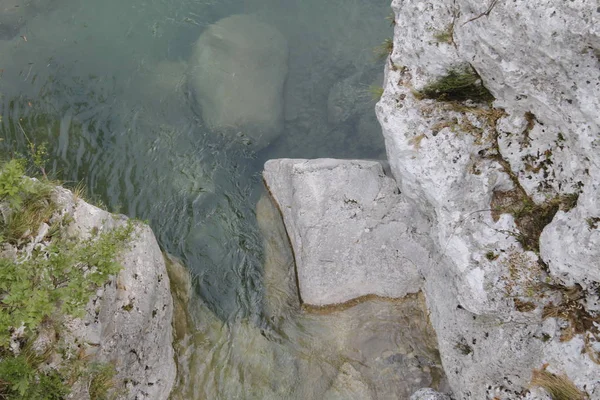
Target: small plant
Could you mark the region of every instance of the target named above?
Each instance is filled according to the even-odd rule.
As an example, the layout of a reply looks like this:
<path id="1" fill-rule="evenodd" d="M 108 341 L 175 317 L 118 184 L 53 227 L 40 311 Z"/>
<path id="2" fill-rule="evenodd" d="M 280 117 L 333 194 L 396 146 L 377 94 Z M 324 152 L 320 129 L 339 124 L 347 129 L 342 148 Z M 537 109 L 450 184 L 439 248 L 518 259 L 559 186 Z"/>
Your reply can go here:
<path id="1" fill-rule="evenodd" d="M 383 41 L 381 45 L 377 46 L 374 50 L 375 55 L 379 59 L 383 59 L 385 58 L 392 53 L 394 44 L 393 45 L 393 40 L 392 38 L 388 38 Z"/>
<path id="2" fill-rule="evenodd" d="M 553 400 L 584 400 L 588 398 L 587 394 L 579 390 L 571 380 L 565 375 L 558 375 L 548 372 L 543 368 L 539 370 L 533 370 L 533 374 L 531 380 L 531 385 L 541 387 L 550 395 Z"/>
<path id="3" fill-rule="evenodd" d="M 21 400 L 37 399 L 44 400 L 61 400 L 65 398 L 69 391 L 60 374 L 55 370 L 43 370 L 38 366 L 44 361 L 43 356 L 38 356 L 29 349 L 27 349 L 17 356 L 5 355 L 0 362 L 0 399 Z"/>
<path id="4" fill-rule="evenodd" d="M 396 26 L 395 15 L 393 11 L 391 11 L 386 18 L 386 20 L 390 21 L 390 26 Z"/>
<path id="5" fill-rule="evenodd" d="M 485 255 L 487 260 L 492 261 L 496 260 L 499 256 L 499 255 L 492 251 L 488 251 Z"/>
<path id="6" fill-rule="evenodd" d="M 586 219 L 586 223 L 588 224 L 589 229 L 598 229 L 600 222 L 600 217 L 590 217 Z"/>
<path id="7" fill-rule="evenodd" d="M 422 90 L 418 92 L 423 98 L 428 98 L 440 101 L 461 101 L 470 100 L 482 103 L 489 103 L 495 99 L 483 84 L 480 77 L 470 65 L 452 69 L 445 75 L 436 81 L 428 84 Z"/>
<path id="8" fill-rule="evenodd" d="M 23 237 L 27 232 L 31 232 L 38 228 L 42 222 L 47 221 L 56 209 L 55 205 L 51 198 L 53 186 L 46 182 L 42 182 L 24 177 L 24 161 L 14 159 L 0 167 L 0 208 L 2 212 L 0 216 L 0 238 L 10 243 L 15 243 Z"/>
<path id="9" fill-rule="evenodd" d="M 115 367 L 111 364 L 94 363 L 90 365 L 89 372 L 91 376 L 89 383 L 89 388 L 90 400 L 105 400 L 109 399 L 108 395 L 109 391 L 115 386 L 114 379 L 116 372 Z"/>
<path id="10" fill-rule="evenodd" d="M 375 101 L 379 101 L 383 95 L 384 91 L 384 88 L 380 86 L 370 86 L 369 89 L 369 93 L 370 91 L 373 100 Z"/>

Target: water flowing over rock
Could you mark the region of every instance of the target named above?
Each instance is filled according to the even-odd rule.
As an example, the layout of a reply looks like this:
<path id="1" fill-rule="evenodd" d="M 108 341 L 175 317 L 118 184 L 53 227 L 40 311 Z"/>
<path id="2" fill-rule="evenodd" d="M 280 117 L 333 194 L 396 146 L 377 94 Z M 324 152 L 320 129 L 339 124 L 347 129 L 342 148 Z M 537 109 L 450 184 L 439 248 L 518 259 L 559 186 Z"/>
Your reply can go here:
<path id="1" fill-rule="evenodd" d="M 386 176 L 380 163 L 371 161 L 321 159 L 313 160 L 291 159 L 269 160 L 265 165 L 263 175 L 268 188 L 281 211 L 294 251 L 300 295 L 305 305 L 322 306 L 347 302 L 363 296 L 374 295 L 393 298 L 399 298 L 420 291 L 421 280 L 417 270 L 417 264 L 428 262 L 428 254 L 415 240 L 426 224 L 408 203 L 404 202 L 393 179 Z"/>
<path id="2" fill-rule="evenodd" d="M 534 3 L 522 0 L 481 2 L 473 0 L 414 2 L 394 0 L 395 30 L 392 53 L 388 61 L 383 95 L 375 110 L 383 129 L 391 169 L 405 197 L 431 220 L 430 241 L 434 261 L 420 271 L 425 279 L 424 290 L 439 342 L 441 357 L 456 399 L 513 399 L 536 398 L 533 387 L 544 385 L 532 379 L 535 370 L 571 381 L 593 399 L 600 399 L 599 330 L 598 300 L 600 245 L 600 205 L 598 194 L 600 186 L 600 14 L 594 2 L 546 0 Z"/>
<path id="3" fill-rule="evenodd" d="M 264 147 L 281 133 L 283 126 L 283 86 L 287 72 L 287 62 L 288 52 L 286 40 L 279 31 L 249 15 L 235 15 L 223 19 L 208 27 L 196 42 L 190 62 L 189 79 L 202 113 L 203 120 L 208 127 L 258 148 Z"/>

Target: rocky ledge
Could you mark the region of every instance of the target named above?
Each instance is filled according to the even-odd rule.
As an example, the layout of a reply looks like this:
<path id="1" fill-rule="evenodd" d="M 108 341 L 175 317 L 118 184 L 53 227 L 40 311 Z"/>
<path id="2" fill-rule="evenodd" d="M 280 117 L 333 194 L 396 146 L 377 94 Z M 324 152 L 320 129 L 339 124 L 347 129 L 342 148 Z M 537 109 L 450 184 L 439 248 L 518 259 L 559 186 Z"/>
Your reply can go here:
<path id="1" fill-rule="evenodd" d="M 158 400 L 168 398 L 176 376 L 172 333 L 173 303 L 164 259 L 153 233 L 147 225 L 105 211 L 89 204 L 68 190 L 22 176 L 17 161 L 12 161 L 0 167 L 0 179 L 2 183 L 1 209 L 2 245 L 0 255 L 2 283 L 0 301 L 2 307 L 0 357 L 0 398 L 67 398 L 80 400 L 101 398 Z"/>

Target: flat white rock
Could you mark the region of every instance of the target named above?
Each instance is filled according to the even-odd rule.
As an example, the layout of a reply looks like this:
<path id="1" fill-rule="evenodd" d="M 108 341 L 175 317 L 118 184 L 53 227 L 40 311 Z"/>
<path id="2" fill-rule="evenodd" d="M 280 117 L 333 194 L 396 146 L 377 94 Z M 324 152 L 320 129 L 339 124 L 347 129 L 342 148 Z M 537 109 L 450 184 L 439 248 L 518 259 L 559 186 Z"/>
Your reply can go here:
<path id="1" fill-rule="evenodd" d="M 396 298 L 420 291 L 421 280 L 416 265 L 428 262 L 428 253 L 416 242 L 415 237 L 423 231 L 424 221 L 411 205 L 404 201 L 394 180 L 384 174 L 381 164 L 375 161 L 320 159 L 313 160 L 293 159 L 279 159 L 266 162 L 263 174 L 266 185 L 282 213 L 284 221 L 294 252 L 301 298 L 303 303 L 315 306 L 323 306 L 342 303 L 364 296 L 371 295 Z"/>

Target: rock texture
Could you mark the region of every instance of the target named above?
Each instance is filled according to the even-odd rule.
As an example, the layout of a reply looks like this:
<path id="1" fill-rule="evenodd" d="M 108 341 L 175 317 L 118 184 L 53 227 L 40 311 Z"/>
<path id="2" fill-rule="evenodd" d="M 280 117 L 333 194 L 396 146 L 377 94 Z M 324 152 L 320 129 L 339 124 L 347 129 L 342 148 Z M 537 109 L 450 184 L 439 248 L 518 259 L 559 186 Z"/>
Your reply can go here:
<path id="1" fill-rule="evenodd" d="M 428 388 L 424 388 L 419 390 L 413 394 L 410 398 L 410 400 L 450 400 L 449 396 L 439 393 L 432 389 Z"/>
<path id="2" fill-rule="evenodd" d="M 415 240 L 427 222 L 416 215 L 414 207 L 403 201 L 396 184 L 392 178 L 385 176 L 381 164 L 375 161 L 319 159 L 315 160 L 289 159 L 267 161 L 263 174 L 265 182 L 280 210 L 294 251 L 301 300 L 307 305 L 323 306 L 346 302 L 367 295 L 397 298 L 420 291 L 421 281 L 416 265 L 427 262 L 428 254 Z"/>
<path id="3" fill-rule="evenodd" d="M 174 383 L 176 371 L 172 341 L 173 302 L 169 288 L 169 280 L 161 251 L 151 230 L 147 225 L 136 224 L 131 242 L 119 257 L 123 270 L 92 297 L 86 308 L 85 318 L 72 320 L 69 324 L 72 344 L 79 346 L 79 351 L 92 361 L 114 364 L 117 373 L 113 379 L 114 387 L 118 399 L 153 400 L 167 399 Z M 69 227 L 70 233 L 82 238 L 89 237 L 92 231 L 102 231 L 123 225 L 127 219 L 123 216 L 116 216 L 73 197 L 71 192 L 58 188 L 58 201 L 64 208 L 63 212 L 71 215 L 74 221 Z M 71 399 L 89 399 L 86 383 L 80 382 L 75 384 Z"/>
<path id="4" fill-rule="evenodd" d="M 190 61 L 189 79 L 201 108 L 203 120 L 209 128 L 217 130 L 240 140 L 257 148 L 262 148 L 281 133 L 283 126 L 283 86 L 287 72 L 287 62 L 288 52 L 286 40 L 279 31 L 249 15 L 234 15 L 221 20 L 206 29 L 195 44 Z"/>
<path id="5" fill-rule="evenodd" d="M 472 0 L 418 2 L 394 0 L 395 30 L 393 51 L 386 68 L 385 91 L 375 110 L 383 129 L 391 169 L 405 197 L 431 220 L 429 248 L 434 258 L 421 272 L 425 278 L 424 288 L 440 347 L 443 363 L 456 399 L 493 399 L 540 398 L 527 393 L 533 370 L 545 366 L 553 373 L 564 374 L 593 399 L 600 399 L 598 304 L 600 241 L 600 205 L 598 193 L 600 177 L 600 13 L 595 2 L 547 0 L 533 3 L 521 0 L 481 2 Z M 446 96 L 430 100 L 422 93 L 453 70 L 470 71 L 496 98 L 491 105 L 477 98 L 452 101 Z"/>

